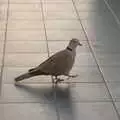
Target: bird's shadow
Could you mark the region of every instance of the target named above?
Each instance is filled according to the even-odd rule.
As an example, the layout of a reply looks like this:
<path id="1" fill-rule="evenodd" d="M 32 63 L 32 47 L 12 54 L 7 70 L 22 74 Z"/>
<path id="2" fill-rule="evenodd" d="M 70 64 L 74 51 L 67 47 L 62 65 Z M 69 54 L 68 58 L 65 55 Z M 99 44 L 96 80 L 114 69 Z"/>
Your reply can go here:
<path id="1" fill-rule="evenodd" d="M 70 85 L 68 84 L 63 87 L 61 86 L 56 86 L 55 90 L 57 107 L 60 115 L 62 118 L 60 119 L 67 120 L 74 120 L 73 115 L 73 110 L 72 105 L 73 107 L 72 103 L 71 94 Z"/>
<path id="2" fill-rule="evenodd" d="M 36 99 L 40 101 L 36 101 L 40 103 L 41 103 L 41 101 L 45 103 L 51 103 L 49 104 L 48 104 L 50 109 L 51 110 L 55 110 L 53 111 L 58 113 L 56 114 L 60 117 L 64 117 L 62 119 L 68 120 L 67 119 L 71 120 L 75 120 L 73 119 L 72 104 L 71 99 L 70 86 L 68 84 L 64 85 L 60 84 L 62 85 L 57 85 L 55 86 L 51 84 L 50 86 L 49 84 L 49 87 L 45 85 L 44 87 L 42 86 L 35 86 L 34 84 L 34 86 L 27 84 L 17 84 L 17 89 L 21 89 L 26 91 L 24 92 L 28 92 L 30 96 L 31 97 L 38 98 Z"/>

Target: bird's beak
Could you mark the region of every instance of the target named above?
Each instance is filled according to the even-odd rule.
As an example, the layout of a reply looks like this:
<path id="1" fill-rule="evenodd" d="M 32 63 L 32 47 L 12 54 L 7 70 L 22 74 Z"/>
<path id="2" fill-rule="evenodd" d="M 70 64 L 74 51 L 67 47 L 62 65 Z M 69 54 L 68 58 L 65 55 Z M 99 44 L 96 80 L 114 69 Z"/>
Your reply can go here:
<path id="1" fill-rule="evenodd" d="M 79 46 L 82 46 L 81 42 L 80 44 L 79 42 Z"/>

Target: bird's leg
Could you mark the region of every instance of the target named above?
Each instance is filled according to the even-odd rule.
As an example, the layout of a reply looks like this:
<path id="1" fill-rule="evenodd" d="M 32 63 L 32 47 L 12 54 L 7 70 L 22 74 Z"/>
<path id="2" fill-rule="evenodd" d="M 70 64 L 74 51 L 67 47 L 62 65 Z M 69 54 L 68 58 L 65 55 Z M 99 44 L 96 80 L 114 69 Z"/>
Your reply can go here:
<path id="1" fill-rule="evenodd" d="M 54 85 L 55 81 L 56 79 L 57 81 L 57 76 L 52 76 L 52 82 Z"/>
<path id="2" fill-rule="evenodd" d="M 52 82 L 53 84 L 56 83 L 57 79 L 58 80 L 57 76 L 52 76 Z"/>
<path id="3" fill-rule="evenodd" d="M 56 81 L 55 84 L 59 83 L 65 80 L 63 79 L 59 79 L 61 78 L 56 77 Z"/>
<path id="4" fill-rule="evenodd" d="M 78 77 L 77 73 L 76 75 L 69 75 L 67 76 L 73 78 Z"/>
<path id="5" fill-rule="evenodd" d="M 64 79 L 60 79 L 58 78 L 55 83 L 56 84 L 61 82 L 65 80 Z"/>
<path id="6" fill-rule="evenodd" d="M 54 85 L 54 78 L 52 78 L 52 82 Z"/>
<path id="7" fill-rule="evenodd" d="M 74 78 L 79 76 L 77 74 L 75 75 L 65 75 L 68 76 L 68 80 L 70 78 Z"/>

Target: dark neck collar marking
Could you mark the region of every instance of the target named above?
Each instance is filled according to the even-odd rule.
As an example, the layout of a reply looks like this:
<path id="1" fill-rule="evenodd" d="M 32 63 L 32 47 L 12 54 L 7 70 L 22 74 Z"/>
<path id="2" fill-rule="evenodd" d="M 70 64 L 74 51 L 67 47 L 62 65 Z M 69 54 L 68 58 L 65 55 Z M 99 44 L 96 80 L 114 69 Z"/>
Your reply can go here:
<path id="1" fill-rule="evenodd" d="M 73 50 L 69 47 L 66 48 L 70 51 L 71 51 Z"/>

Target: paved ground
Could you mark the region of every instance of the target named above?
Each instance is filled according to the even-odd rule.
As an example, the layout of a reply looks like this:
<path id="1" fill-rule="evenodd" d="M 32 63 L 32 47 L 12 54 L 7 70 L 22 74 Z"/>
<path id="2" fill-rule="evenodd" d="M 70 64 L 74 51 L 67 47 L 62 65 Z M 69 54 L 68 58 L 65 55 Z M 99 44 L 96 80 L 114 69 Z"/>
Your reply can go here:
<path id="1" fill-rule="evenodd" d="M 120 4 L 119 0 L 48 0 L 0 0 L 0 67 L 1 71 L 0 78 L 0 120 L 120 120 L 120 49 Z M 14 86 L 14 77 L 18 76 L 19 74 L 27 71 L 27 69 L 37 65 L 43 61 L 53 53 L 62 49 L 66 46 L 71 38 L 79 38 L 83 46 L 77 49 L 77 56 L 74 68 L 73 67 L 72 73 L 79 74 L 79 77 L 66 81 L 55 88 L 52 87 L 51 81 L 51 77 L 47 77 L 43 76 L 39 77 L 35 77 L 25 81 L 18 87 Z"/>

